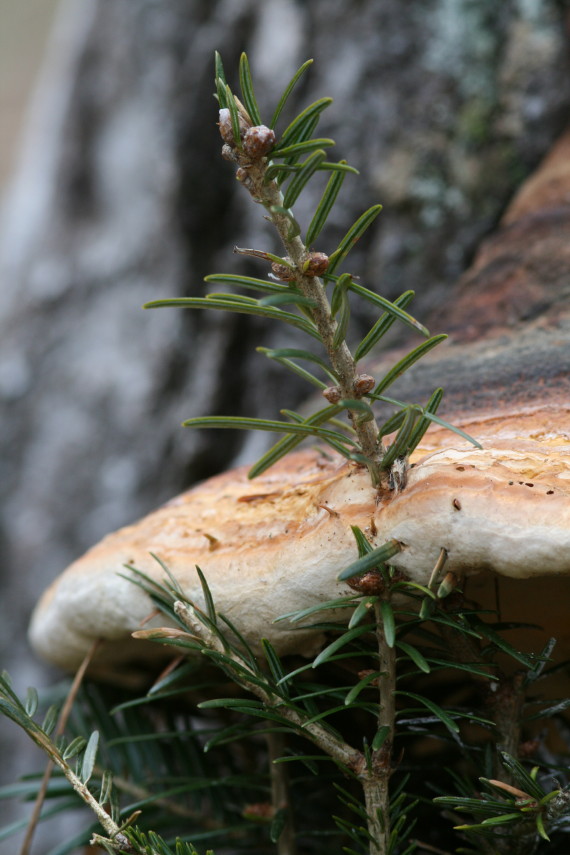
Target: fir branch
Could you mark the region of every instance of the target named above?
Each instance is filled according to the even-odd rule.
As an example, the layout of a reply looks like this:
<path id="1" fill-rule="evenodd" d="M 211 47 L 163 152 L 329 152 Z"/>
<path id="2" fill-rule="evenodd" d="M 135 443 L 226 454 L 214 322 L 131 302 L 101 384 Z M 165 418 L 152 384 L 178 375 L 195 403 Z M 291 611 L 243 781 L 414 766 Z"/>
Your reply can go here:
<path id="1" fill-rule="evenodd" d="M 75 701 L 86 672 L 102 640 L 97 639 L 91 646 L 78 669 L 75 675 L 64 705 L 61 711 L 55 733 L 56 737 L 63 736 Z M 55 765 L 55 761 L 52 756 L 48 761 L 41 784 L 28 825 L 20 851 L 20 855 L 28 855 L 30 851 L 51 776 Z"/>
<path id="2" fill-rule="evenodd" d="M 333 316 L 323 281 L 318 276 L 310 275 L 311 254 L 299 235 L 291 235 L 291 216 L 284 210 L 284 197 L 276 180 L 266 180 L 267 160 L 263 157 L 256 161 L 251 161 L 237 153 L 238 175 L 253 198 L 264 206 L 281 240 L 287 257 L 296 269 L 296 287 L 315 304 L 310 313 L 327 353 L 333 373 L 338 379 L 340 397 L 348 399 L 359 397 L 356 391 L 359 375 L 356 362 L 344 339 L 335 346 L 335 335 L 338 325 Z M 383 478 L 381 466 L 384 449 L 378 438 L 378 427 L 374 419 L 362 423 L 358 421 L 358 413 L 349 410 L 362 453 L 367 459 L 373 485 L 380 486 Z M 244 176 L 239 170 L 247 170 Z"/>
<path id="3" fill-rule="evenodd" d="M 259 698 L 268 709 L 276 709 L 281 717 L 306 736 L 334 760 L 345 768 L 353 771 L 359 768 L 361 761 L 361 754 L 318 723 L 308 724 L 308 717 L 302 716 L 297 710 L 284 705 L 282 696 L 271 690 L 269 686 L 260 685 L 257 676 L 249 663 L 235 651 L 227 651 L 220 637 L 205 625 L 197 615 L 194 606 L 177 600 L 174 604 L 174 612 L 188 628 L 193 636 L 200 639 L 204 647 L 225 655 L 235 670 L 234 677 L 235 681 Z M 156 638 L 159 630 L 148 630 L 143 637 Z M 170 630 L 161 630 L 166 635 Z M 141 632 L 136 635 L 141 638 Z"/>

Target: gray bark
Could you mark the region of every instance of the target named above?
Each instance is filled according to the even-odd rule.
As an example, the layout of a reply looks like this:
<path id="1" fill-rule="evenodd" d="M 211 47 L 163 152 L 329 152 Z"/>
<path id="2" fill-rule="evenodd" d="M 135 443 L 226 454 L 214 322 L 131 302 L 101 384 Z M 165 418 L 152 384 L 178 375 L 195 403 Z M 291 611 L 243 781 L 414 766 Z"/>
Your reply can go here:
<path id="1" fill-rule="evenodd" d="M 415 312 L 420 317 L 453 299 L 452 286 L 516 189 L 562 129 L 570 101 L 564 3 L 525 0 L 425 0 L 421 2 L 358 0 L 194 0 L 69 0 L 63 8 L 43 84 L 38 93 L 16 181 L 6 201 L 0 263 L 4 294 L 0 311 L 0 467 L 3 615 L 0 632 L 2 658 L 21 685 L 41 679 L 25 648 L 27 616 L 39 591 L 72 559 L 107 532 L 138 517 L 192 482 L 259 453 L 263 438 L 184 431 L 179 422 L 194 415 L 220 413 L 276 417 L 280 406 L 295 407 L 307 391 L 255 353 L 255 345 L 283 345 L 285 332 L 254 321 L 165 309 L 144 314 L 139 307 L 151 298 L 203 294 L 202 276 L 221 269 L 265 274 L 231 255 L 234 243 L 279 251 L 260 214 L 236 184 L 229 165 L 220 159 L 213 88 L 212 52 L 218 48 L 233 79 L 241 49 L 247 50 L 266 115 L 295 69 L 310 55 L 316 63 L 292 99 L 291 112 L 326 94 L 336 99 L 321 123 L 322 135 L 336 138 L 338 154 L 360 169 L 361 177 L 349 179 L 318 250 L 330 251 L 351 222 L 369 205 L 381 200 L 386 210 L 354 253 L 350 266 L 366 284 L 391 298 L 410 287 L 418 291 Z M 300 221 L 307 223 L 317 190 L 295 207 Z M 366 328 L 371 320 L 358 314 L 356 322 Z"/>

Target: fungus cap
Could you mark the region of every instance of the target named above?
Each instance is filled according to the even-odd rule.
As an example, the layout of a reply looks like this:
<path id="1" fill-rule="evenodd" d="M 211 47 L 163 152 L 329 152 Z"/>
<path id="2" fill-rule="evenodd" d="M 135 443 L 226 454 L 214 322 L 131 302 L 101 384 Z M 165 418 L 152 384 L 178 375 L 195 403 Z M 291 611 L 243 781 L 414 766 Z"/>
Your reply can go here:
<path id="1" fill-rule="evenodd" d="M 274 620 L 280 616 L 352 592 L 336 579 L 339 572 L 358 557 L 351 526 L 358 525 L 375 546 L 394 538 L 404 547 L 390 562 L 412 579 L 426 585 L 442 547 L 447 551 L 447 568 L 462 577 L 491 572 L 514 579 L 570 574 L 570 436 L 561 437 L 555 454 L 551 437 L 537 439 L 527 436 L 516 451 L 499 447 L 472 449 L 461 441 L 416 455 L 404 492 L 379 498 L 365 469 L 311 450 L 291 455 L 252 483 L 244 467 L 211 479 L 175 499 L 137 523 L 109 535 L 68 568 L 44 594 L 35 611 L 30 632 L 32 643 L 39 653 L 56 664 L 69 669 L 78 665 L 96 637 L 112 643 L 100 654 L 116 664 L 133 655 L 133 648 L 125 643 L 153 609 L 144 591 L 128 580 L 125 565 L 133 566 L 160 582 L 166 577 L 154 554 L 165 563 L 192 602 L 205 604 L 196 565 L 204 572 L 218 610 L 227 616 L 251 644 L 257 647 L 262 636 L 270 640 L 279 653 L 313 653 L 322 642 L 322 635 Z M 146 626 L 165 623 L 162 616 Z"/>
<path id="2" fill-rule="evenodd" d="M 156 557 L 168 567 L 192 602 L 205 604 L 196 565 L 203 570 L 218 610 L 227 616 L 251 643 L 258 644 L 262 636 L 270 639 L 280 652 L 311 652 L 307 635 L 272 622 L 281 614 L 320 602 L 349 589 L 336 583 L 336 572 L 355 558 L 355 544 L 350 524 L 369 530 L 376 496 L 366 470 L 334 461 L 313 451 L 289 456 L 253 482 L 247 479 L 247 466 L 213 478 L 178 497 L 140 521 L 107 536 L 64 572 L 44 594 L 34 612 L 30 632 L 31 642 L 42 656 L 68 669 L 78 665 L 95 637 L 118 643 L 108 653 L 114 661 L 133 654 L 123 643 L 153 609 L 147 594 L 126 578 L 131 565 L 159 582 L 166 576 Z M 165 623 L 163 616 L 145 626 Z"/>

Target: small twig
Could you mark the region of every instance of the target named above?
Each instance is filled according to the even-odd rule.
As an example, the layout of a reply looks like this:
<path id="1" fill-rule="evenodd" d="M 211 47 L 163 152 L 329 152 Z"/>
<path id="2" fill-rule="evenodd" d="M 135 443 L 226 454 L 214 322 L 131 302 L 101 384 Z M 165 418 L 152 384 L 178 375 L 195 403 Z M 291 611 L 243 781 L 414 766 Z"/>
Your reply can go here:
<path id="1" fill-rule="evenodd" d="M 30 737 L 51 757 L 54 762 L 62 771 L 65 776 L 81 799 L 92 809 L 100 823 L 110 837 L 115 837 L 120 831 L 120 827 L 113 821 L 111 817 L 104 808 L 91 793 L 86 785 L 73 771 L 67 762 L 65 762 L 57 752 L 51 741 L 44 736 L 34 732 L 30 732 Z"/>
<path id="2" fill-rule="evenodd" d="M 240 670 L 234 677 L 234 681 L 255 695 L 269 708 L 278 709 L 279 714 L 308 738 L 339 764 L 353 771 L 362 770 L 363 755 L 317 722 L 308 722 L 308 718 L 284 705 L 281 696 L 267 691 L 243 675 L 243 671 L 249 672 L 251 676 L 255 676 L 247 661 L 224 649 L 221 642 L 196 616 L 192 607 L 182 601 L 176 601 L 173 608 L 176 614 L 190 630 L 193 636 L 199 638 L 207 648 L 224 654 L 236 662 Z M 165 634 L 169 634 L 172 630 L 164 630 Z M 155 637 L 158 630 L 153 630 Z"/>
<path id="3" fill-rule="evenodd" d="M 120 847 L 120 851 L 127 852 L 134 852 L 126 837 L 121 834 L 121 829 L 131 822 L 140 811 L 136 812 L 123 826 L 117 825 L 107 811 L 92 794 L 87 785 L 73 770 L 69 764 L 63 757 L 50 737 L 31 719 L 26 731 L 33 742 L 45 752 L 53 763 L 59 767 L 77 794 L 95 814 L 99 822 L 109 836 L 110 842 Z M 147 855 L 154 855 L 154 852 L 150 853 Z"/>
<path id="4" fill-rule="evenodd" d="M 317 276 L 308 274 L 304 268 L 310 254 L 299 235 L 290 237 L 291 219 L 283 211 L 283 195 L 276 180 L 266 180 L 266 172 L 269 164 L 266 157 L 253 158 L 238 148 L 231 150 L 231 157 L 238 165 L 238 176 L 255 201 L 262 204 L 267 211 L 268 217 L 275 227 L 286 251 L 286 264 L 293 267 L 296 273 L 295 281 L 301 293 L 312 301 L 311 314 L 329 358 L 333 370 L 338 379 L 341 398 L 350 399 L 361 397 L 357 390 L 359 374 L 356 363 L 345 341 L 335 345 L 334 338 L 337 325 L 332 313 L 323 281 Z M 356 432 L 362 453 L 367 459 L 372 482 L 375 487 L 388 483 L 388 475 L 381 470 L 381 465 L 384 449 L 378 438 L 379 429 L 374 417 L 365 422 L 359 418 L 360 413 L 349 410 L 349 416 Z"/>
<path id="5" fill-rule="evenodd" d="M 61 736 L 64 732 L 74 703 L 87 669 L 101 643 L 101 639 L 97 639 L 91 646 L 75 675 L 63 707 L 60 714 L 55 736 Z M 55 763 L 49 758 L 27 828 L 25 837 L 20 850 L 20 855 L 29 855 L 30 849 L 46 795 L 48 786 Z"/>
<path id="6" fill-rule="evenodd" d="M 376 633 L 378 645 L 379 663 L 379 704 L 378 727 L 388 727 L 390 732 L 381 749 L 382 754 L 391 753 L 394 733 L 395 711 L 396 650 L 394 646 L 389 646 L 384 630 L 380 602 L 375 602 Z"/>
<path id="7" fill-rule="evenodd" d="M 395 695 L 396 661 L 395 648 L 388 645 L 384 631 L 380 600 L 375 605 L 376 631 L 378 647 L 379 669 L 380 674 L 378 680 L 379 696 L 378 729 L 388 727 L 389 733 L 381 747 L 373 752 L 371 766 L 361 775 L 361 782 L 363 787 L 368 818 L 368 830 L 371 836 L 371 852 L 376 852 L 380 855 L 385 855 L 389 852 L 390 838 L 389 801 L 389 781 L 392 770 L 391 765 L 395 720 Z"/>
<path id="8" fill-rule="evenodd" d="M 178 601 L 173 604 L 175 612 L 195 638 L 199 638 L 207 648 L 224 654 L 239 665 L 239 673 L 234 676 L 235 681 L 259 698 L 269 708 L 277 709 L 279 714 L 337 762 L 356 773 L 363 787 L 369 823 L 368 829 L 371 836 L 371 852 L 385 855 L 389 851 L 390 837 L 389 808 L 389 784 L 395 716 L 395 694 L 396 658 L 394 648 L 389 646 L 384 633 L 380 605 L 376 604 L 376 613 L 380 676 L 378 681 L 380 697 L 378 720 L 378 728 L 389 727 L 389 733 L 383 745 L 372 753 L 372 761 L 368 768 L 363 754 L 332 734 L 316 722 L 308 722 L 306 717 L 284 705 L 281 697 L 248 680 L 243 671 L 254 674 L 247 660 L 225 649 L 220 639 L 202 623 L 191 605 Z M 279 796 L 273 788 L 273 803 L 277 808 L 283 801 L 288 805 L 288 799 L 282 778 L 272 778 L 273 787 L 279 787 Z M 279 855 L 290 855 L 294 852 L 291 828 L 289 837 L 284 839 Z M 157 630 L 152 633 L 164 632 L 167 636 L 172 630 Z"/>
<path id="9" fill-rule="evenodd" d="M 500 675 L 497 681 L 495 690 L 487 695 L 487 703 L 497 728 L 496 744 L 501 750 L 514 757 L 518 756 L 521 739 L 521 722 L 524 704 L 526 699 L 525 690 L 524 673 L 518 672 L 511 677 Z M 496 775 L 501 782 L 511 785 L 516 782 L 511 773 L 509 773 L 496 758 Z"/>

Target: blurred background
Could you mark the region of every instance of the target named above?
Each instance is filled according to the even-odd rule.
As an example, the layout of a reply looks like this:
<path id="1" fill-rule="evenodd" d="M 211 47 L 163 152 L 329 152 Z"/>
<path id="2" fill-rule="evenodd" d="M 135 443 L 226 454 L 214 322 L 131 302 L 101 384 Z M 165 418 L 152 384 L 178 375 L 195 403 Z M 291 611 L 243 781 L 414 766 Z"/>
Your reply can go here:
<path id="1" fill-rule="evenodd" d="M 144 313 L 140 306 L 153 298 L 202 294 L 204 274 L 231 270 L 263 276 L 266 271 L 232 255 L 233 244 L 279 251 L 261 216 L 235 183 L 230 166 L 220 158 L 213 87 L 213 52 L 217 48 L 233 81 L 242 49 L 248 52 L 262 112 L 269 113 L 295 69 L 310 56 L 316 61 L 291 101 L 289 115 L 325 94 L 335 96 L 319 130 L 337 140 L 337 155 L 360 169 L 361 177 L 347 180 L 318 250 L 331 251 L 354 218 L 378 200 L 385 210 L 352 256 L 352 268 L 366 284 L 391 299 L 410 287 L 418 292 L 413 312 L 439 332 L 438 319 L 453 298 L 453 287 L 483 237 L 493 230 L 514 191 L 545 154 L 568 121 L 570 98 L 568 56 L 569 10 L 565 0 L 382 0 L 64 0 L 0 0 L 0 187 L 2 191 L 0 278 L 0 659 L 20 689 L 59 680 L 27 647 L 26 626 L 36 597 L 66 565 L 107 532 L 137 518 L 192 483 L 235 464 L 252 460 L 263 448 L 263 436 L 185 431 L 179 426 L 184 418 L 207 413 L 275 417 L 280 407 L 297 407 L 308 391 L 255 352 L 255 345 L 284 346 L 283 332 L 252 319 L 203 315 L 169 309 Z M 1 773 L 5 783 L 43 763 L 9 723 L 0 720 Z M 296 214 L 305 226 L 321 189 L 317 186 L 301 199 Z M 26 814 L 21 804 L 3 803 L 2 825 Z M 58 838 L 54 829 L 35 843 L 38 855 L 48 852 Z M 357 315 L 355 323 L 366 329 L 370 319 Z M 12 839 L 0 851 L 16 852 Z"/>
<path id="2" fill-rule="evenodd" d="M 27 110 L 43 60 L 44 52 L 58 0 L 47 0 L 40 2 L 35 0 L 19 3 L 1 0 L 0 5 L 0 113 L 2 120 L 0 127 L 0 188 L 4 190 L 18 160 L 17 152 L 22 136 Z"/>

